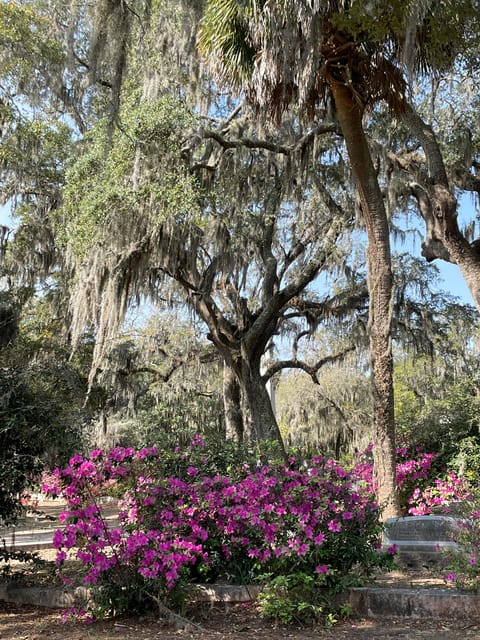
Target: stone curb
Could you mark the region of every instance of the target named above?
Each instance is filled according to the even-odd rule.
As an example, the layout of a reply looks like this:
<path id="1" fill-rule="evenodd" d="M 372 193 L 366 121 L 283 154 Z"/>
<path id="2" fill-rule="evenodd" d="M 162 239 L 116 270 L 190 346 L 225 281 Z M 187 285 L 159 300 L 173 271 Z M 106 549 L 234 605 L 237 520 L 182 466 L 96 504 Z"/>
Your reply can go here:
<path id="1" fill-rule="evenodd" d="M 433 618 L 438 619 L 480 619 L 480 596 L 458 591 L 443 589 L 376 588 L 368 587 L 350 589 L 348 601 L 354 613 L 370 618 L 393 617 L 399 617 L 415 619 Z"/>
<path id="2" fill-rule="evenodd" d="M 422 589 L 361 587 L 349 589 L 341 601 L 350 606 L 353 614 L 369 618 L 394 617 L 416 619 L 439 619 L 443 618 L 472 619 L 480 619 L 480 596 L 452 590 L 436 589 Z M 67 608 L 84 604 L 88 600 L 89 590 L 83 586 L 75 589 L 45 587 L 25 588 L 4 584 L 0 588 L 0 599 L 10 602 L 55 608 Z M 197 585 L 192 589 L 196 602 L 222 602 L 226 604 L 252 601 L 256 597 L 260 589 L 258 585 L 241 586 L 221 585 Z"/>
<path id="3" fill-rule="evenodd" d="M 83 604 L 90 598 L 90 590 L 85 587 L 78 587 L 74 589 L 66 587 L 22 587 L 11 584 L 0 584 L 0 601 L 49 607 L 54 608 L 66 608 Z M 199 585 L 192 586 L 192 594 L 195 602 L 210 602 L 237 603 L 254 601 L 261 589 L 258 585 Z"/>
<path id="4" fill-rule="evenodd" d="M 4 601 L 19 604 L 26 604 L 51 608 L 68 608 L 78 605 L 87 601 L 89 597 L 89 590 L 84 587 L 78 587 L 74 589 L 58 587 L 20 587 L 9 584 L 0 584 L 0 601 Z"/>

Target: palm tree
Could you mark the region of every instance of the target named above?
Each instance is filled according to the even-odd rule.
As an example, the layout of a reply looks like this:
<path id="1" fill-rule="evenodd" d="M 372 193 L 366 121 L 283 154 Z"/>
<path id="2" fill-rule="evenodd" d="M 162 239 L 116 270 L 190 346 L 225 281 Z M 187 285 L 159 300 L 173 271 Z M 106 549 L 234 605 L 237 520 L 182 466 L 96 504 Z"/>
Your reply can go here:
<path id="1" fill-rule="evenodd" d="M 441 39 L 435 37 L 428 28 L 432 21 L 433 3 L 428 0 L 419 2 L 363 3 L 346 0 L 327 0 L 320 2 L 289 0 L 274 2 L 267 0 L 207 0 L 206 10 L 199 34 L 199 48 L 223 80 L 244 91 L 249 101 L 264 118 L 278 123 L 284 112 L 294 104 L 301 118 L 312 121 L 327 117 L 332 103 L 345 143 L 368 237 L 368 271 L 370 302 L 370 339 L 374 404 L 375 462 L 378 498 L 384 509 L 385 518 L 399 513 L 395 471 L 395 439 L 393 391 L 393 364 L 391 338 L 393 286 L 388 220 L 375 166 L 363 125 L 364 114 L 381 100 L 386 100 L 392 111 L 398 114 L 404 110 L 405 84 L 399 63 L 417 62 L 424 67 L 445 55 Z"/>

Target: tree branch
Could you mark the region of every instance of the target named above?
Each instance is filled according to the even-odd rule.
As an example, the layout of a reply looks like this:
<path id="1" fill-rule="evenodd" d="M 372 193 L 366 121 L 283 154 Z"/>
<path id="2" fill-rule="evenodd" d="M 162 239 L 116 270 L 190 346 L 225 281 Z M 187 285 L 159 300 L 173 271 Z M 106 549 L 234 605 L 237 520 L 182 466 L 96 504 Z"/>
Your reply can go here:
<path id="1" fill-rule="evenodd" d="M 326 356 L 317 361 L 314 365 L 310 365 L 304 361 L 294 358 L 287 360 L 278 361 L 269 366 L 261 378 L 266 382 L 273 376 L 280 371 L 286 368 L 291 368 L 300 369 L 307 373 L 312 379 L 315 384 L 319 384 L 318 377 L 318 373 L 321 368 L 327 364 L 338 361 L 343 358 L 349 353 L 356 349 L 356 345 L 351 345 L 336 353 Z"/>
<path id="2" fill-rule="evenodd" d="M 261 149 L 284 155 L 289 155 L 304 148 L 315 136 L 330 133 L 336 133 L 340 135 L 339 126 L 335 123 L 324 123 L 314 128 L 303 136 L 296 142 L 290 145 L 282 145 L 269 140 L 252 139 L 247 137 L 242 137 L 234 139 L 228 139 L 217 131 L 213 130 L 204 130 L 201 135 L 207 139 L 214 139 L 223 149 L 235 149 L 243 147 L 253 149 Z"/>
<path id="3" fill-rule="evenodd" d="M 300 272 L 282 289 L 273 295 L 263 308 L 255 320 L 243 341 L 243 346 L 248 352 L 252 353 L 254 349 L 260 349 L 262 353 L 264 346 L 257 341 L 264 335 L 269 325 L 276 320 L 279 312 L 289 301 L 300 293 L 317 275 L 336 246 L 336 242 L 344 227 L 344 220 L 342 216 L 334 215 L 328 231 L 324 236 L 323 244 L 316 257 L 308 262 Z"/>
<path id="4" fill-rule="evenodd" d="M 435 135 L 431 126 L 425 123 L 421 117 L 411 105 L 405 102 L 402 114 L 402 119 L 411 133 L 418 139 L 425 153 L 427 164 L 429 177 L 433 184 L 438 184 L 443 186 L 444 188 L 449 189 L 449 184 L 446 170 L 443 158 L 437 141 Z"/>

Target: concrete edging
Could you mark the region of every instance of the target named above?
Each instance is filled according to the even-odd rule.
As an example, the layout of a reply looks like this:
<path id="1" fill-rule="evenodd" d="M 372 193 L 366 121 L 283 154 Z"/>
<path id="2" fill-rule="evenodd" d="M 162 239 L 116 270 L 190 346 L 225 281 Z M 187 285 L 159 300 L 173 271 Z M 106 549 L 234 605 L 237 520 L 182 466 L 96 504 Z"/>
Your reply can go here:
<path id="1" fill-rule="evenodd" d="M 461 619 L 480 619 L 480 595 L 444 589 L 423 589 L 378 587 L 361 587 L 348 589 L 341 601 L 350 605 L 353 614 L 369 618 L 394 617 L 416 619 L 456 618 Z M 85 587 L 77 587 L 76 589 L 48 587 L 20 587 L 3 583 L 0 587 L 0 599 L 10 602 L 55 608 L 67 608 L 84 604 L 88 600 L 89 590 Z M 192 589 L 196 602 L 215 602 L 232 603 L 247 602 L 255 599 L 260 591 L 259 585 L 197 585 Z"/>
<path id="2" fill-rule="evenodd" d="M 85 587 L 78 587 L 74 589 L 58 587 L 20 587 L 16 585 L 8 584 L 0 584 L 0 601 L 4 601 L 19 604 L 26 604 L 51 608 L 68 608 L 78 605 L 87 601 L 90 593 L 89 589 Z"/>
<path id="3" fill-rule="evenodd" d="M 361 615 L 369 618 L 396 617 L 419 619 L 427 618 L 434 619 L 443 618 L 474 619 L 480 619 L 480 595 L 452 590 L 442 589 L 380 588 L 362 587 L 351 589 L 347 600 L 355 614 Z"/>

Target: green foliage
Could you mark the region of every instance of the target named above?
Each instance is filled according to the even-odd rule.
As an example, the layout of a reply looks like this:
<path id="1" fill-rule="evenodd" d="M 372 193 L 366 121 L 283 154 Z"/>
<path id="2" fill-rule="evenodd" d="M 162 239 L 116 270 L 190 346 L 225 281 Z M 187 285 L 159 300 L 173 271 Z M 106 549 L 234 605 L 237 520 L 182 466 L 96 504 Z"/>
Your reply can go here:
<path id="1" fill-rule="evenodd" d="M 256 3 L 248 2 L 237 2 L 233 0 L 224 0 L 220 2 L 216 1 L 207 1 L 204 15 L 199 32 L 199 48 L 203 55 L 208 56 L 214 52 L 218 59 L 219 73 L 225 80 L 240 87 L 250 77 L 255 59 L 256 51 L 249 34 L 249 24 L 256 12 L 264 6 L 265 0 Z"/>
<path id="2" fill-rule="evenodd" d="M 271 618 L 285 625 L 298 624 L 310 625 L 326 620 L 332 623 L 336 621 L 332 614 L 333 607 L 330 593 L 322 590 L 322 581 L 306 573 L 299 572 L 288 575 L 282 575 L 273 577 L 265 576 L 267 582 L 258 596 L 258 601 L 260 608 L 260 612 L 263 617 Z"/>
<path id="3" fill-rule="evenodd" d="M 152 601 L 173 608 L 177 611 L 182 611 L 186 601 L 185 586 L 180 579 L 174 590 L 167 592 L 159 586 L 159 582 L 155 580 L 146 580 L 137 573 L 134 567 L 124 566 L 121 571 L 117 569 L 106 572 L 104 582 L 101 587 L 96 589 L 92 611 L 93 616 L 97 619 L 103 619 L 107 617 L 127 615 L 132 616 L 142 616 L 152 611 Z M 162 617 L 162 610 L 159 617 Z"/>
<path id="4" fill-rule="evenodd" d="M 366 47 L 376 45 L 386 46 L 389 41 L 397 47 L 397 55 L 403 62 L 412 63 L 417 70 L 444 69 L 451 67 L 458 52 L 464 49 L 467 39 L 473 46 L 476 39 L 469 25 L 478 18 L 478 13 L 471 0 L 460 2 L 444 2 L 440 5 L 420 0 L 410 0 L 403 2 L 396 0 L 387 3 L 380 0 L 366 3 L 361 0 L 355 0 L 349 4 L 347 9 L 332 14 L 332 23 L 338 28 Z M 409 47 L 415 47 L 415 51 L 408 51 Z"/>
<path id="5" fill-rule="evenodd" d="M 477 383 L 468 370 L 463 373 L 457 372 L 454 379 L 443 367 L 444 362 L 434 361 L 426 358 L 413 361 L 407 361 L 395 369 L 395 397 L 398 432 L 409 441 L 413 440 L 419 447 L 442 455 L 439 462 L 463 475 L 468 475 L 470 479 L 477 478 L 479 470 L 478 457 L 475 453 L 480 445 L 479 432 L 480 401 Z"/>
<path id="6" fill-rule="evenodd" d="M 39 403 L 25 381 L 20 370 L 1 368 L 0 373 L 0 512 L 5 522 L 14 521 L 22 508 L 17 496 L 33 484 L 35 476 L 42 470 L 41 456 L 51 441 L 48 433 L 49 419 L 48 403 L 43 400 Z"/>
<path id="7" fill-rule="evenodd" d="M 112 225 L 121 229 L 134 212 L 151 231 L 172 216 L 178 223 L 195 218 L 197 208 L 195 183 L 182 161 L 181 148 L 193 125 L 194 119 L 182 101 L 170 96 L 163 96 L 155 100 L 142 101 L 137 91 L 127 95 L 121 112 L 122 126 L 111 136 L 108 120 L 99 121 L 82 143 L 82 152 L 67 173 L 63 207 L 58 218 L 57 229 L 60 238 L 78 258 L 83 258 L 94 243 L 99 243 L 104 235 L 112 235 Z"/>
<path id="8" fill-rule="evenodd" d="M 101 384 L 115 401 L 115 406 L 108 418 L 110 424 L 116 422 L 114 442 L 140 447 L 156 445 L 168 449 L 170 445 L 189 443 L 197 432 L 223 442 L 225 432 L 219 359 L 212 347 L 185 317 L 182 313 L 164 311 L 150 315 L 145 325 L 124 327 L 121 335 L 108 355 L 107 364 L 98 378 Z"/>
<path id="9" fill-rule="evenodd" d="M 9 549 L 4 545 L 2 548 L 0 545 L 0 563 L 3 563 L 0 575 L 3 579 L 7 579 L 10 581 L 13 579 L 23 581 L 27 578 L 29 574 L 34 574 L 49 565 L 49 562 L 41 558 L 38 552 L 31 552 L 19 549 Z M 11 562 L 22 564 L 22 570 L 13 572 Z"/>
<path id="10" fill-rule="evenodd" d="M 0 73 L 3 79 L 2 88 L 7 85 L 11 95 L 18 93 L 31 95 L 39 88 L 44 90 L 51 69 L 64 61 L 64 53 L 60 44 L 52 35 L 52 20 L 47 11 L 40 12 L 34 2 L 17 2 L 8 1 L 0 3 Z M 40 104 L 42 95 L 37 92 L 37 99 Z"/>
<path id="11" fill-rule="evenodd" d="M 36 486 L 39 473 L 44 469 L 66 462 L 73 452 L 83 448 L 82 430 L 90 416 L 89 410 L 83 407 L 85 396 L 85 371 L 82 372 L 78 359 L 69 363 L 69 350 L 62 344 L 60 327 L 47 310 L 48 304 L 45 300 L 36 307 L 32 304 L 29 315 L 24 311 L 18 338 L 0 350 L 0 512 L 6 521 L 14 521 L 22 510 L 19 498 L 25 490 Z"/>
<path id="12" fill-rule="evenodd" d="M 479 482 L 480 476 L 480 434 L 476 433 L 476 436 L 465 437 L 454 442 L 453 453 L 448 462 L 448 466 L 456 472 L 460 476 L 465 477 L 468 482 L 474 485 Z"/>

